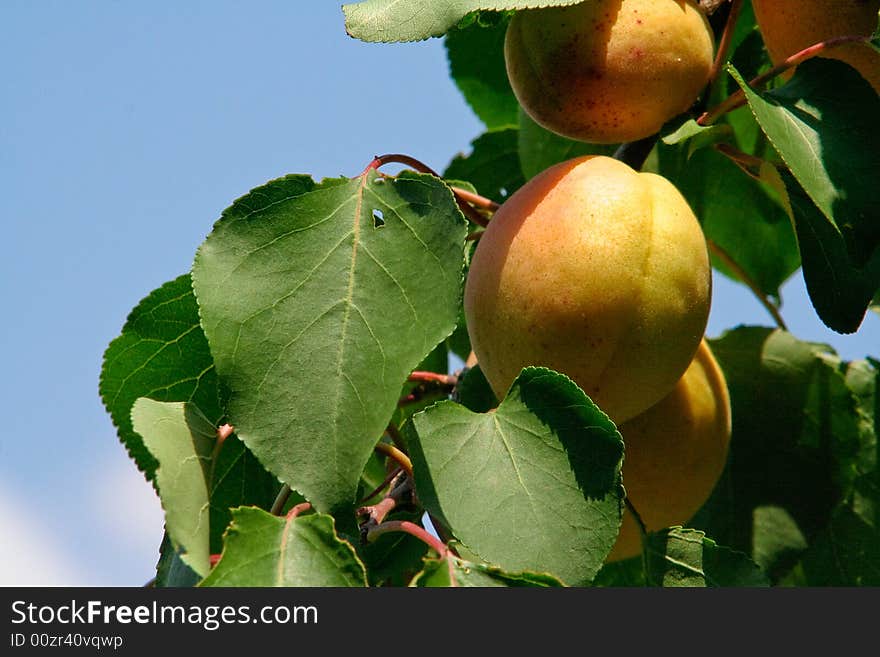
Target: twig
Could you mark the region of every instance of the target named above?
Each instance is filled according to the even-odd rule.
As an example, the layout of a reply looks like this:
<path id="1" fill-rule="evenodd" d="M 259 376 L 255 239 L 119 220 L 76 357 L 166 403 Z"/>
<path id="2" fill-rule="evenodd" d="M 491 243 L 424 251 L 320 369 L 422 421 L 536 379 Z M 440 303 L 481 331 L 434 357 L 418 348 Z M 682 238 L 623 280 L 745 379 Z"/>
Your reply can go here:
<path id="1" fill-rule="evenodd" d="M 305 512 L 312 509 L 311 503 L 307 502 L 303 502 L 298 504 L 291 508 L 286 517 L 289 519 L 293 519 Z"/>
<path id="2" fill-rule="evenodd" d="M 381 484 L 368 494 L 359 500 L 358 504 L 362 505 L 366 502 L 374 497 L 388 486 L 403 472 L 403 468 L 398 466 L 391 471 L 386 477 Z"/>
<path id="3" fill-rule="evenodd" d="M 758 177 L 756 174 L 752 173 L 751 168 L 759 172 L 761 168 L 767 161 L 754 155 L 748 154 L 741 151 L 726 143 L 714 144 L 714 149 L 727 157 L 740 167 L 740 168 L 753 177 Z"/>
<path id="4" fill-rule="evenodd" d="M 747 285 L 759 301 L 770 314 L 780 329 L 787 330 L 786 325 L 779 311 L 769 300 L 757 284 L 733 258 L 725 250 L 712 240 L 707 238 L 706 242 L 710 252 L 720 259 L 729 268 L 734 272 L 741 281 Z"/>
<path id="5" fill-rule="evenodd" d="M 362 177 L 372 170 L 377 170 L 386 164 L 396 163 L 408 166 L 419 172 L 442 178 L 439 174 L 426 164 L 415 158 L 404 154 L 392 153 L 374 157 L 360 175 Z M 464 190 L 452 187 L 452 191 L 456 201 L 463 214 L 473 222 L 483 227 L 487 226 L 487 221 L 462 195 L 474 196 Z"/>
<path id="6" fill-rule="evenodd" d="M 870 36 L 843 36 L 816 43 L 790 56 L 764 73 L 751 80 L 748 85 L 753 88 L 761 86 L 774 77 L 823 52 L 848 43 L 861 42 L 870 42 Z M 739 107 L 745 103 L 745 91 L 739 89 L 715 107 L 703 113 L 696 121 L 699 125 L 704 126 L 712 125 L 720 116 Z"/>
<path id="7" fill-rule="evenodd" d="M 464 200 L 473 206 L 487 211 L 494 212 L 500 208 L 500 204 L 492 200 L 464 189 L 453 186 L 451 188 L 456 196 Z"/>
<path id="8" fill-rule="evenodd" d="M 271 508 L 270 513 L 277 516 L 281 515 L 284 507 L 289 498 L 292 491 L 291 487 L 287 484 L 283 484 Z"/>
<path id="9" fill-rule="evenodd" d="M 442 374 L 429 371 L 413 371 L 408 378 L 408 382 L 414 382 L 435 383 L 443 386 L 454 387 L 458 382 L 457 378 L 453 375 Z"/>
<path id="10" fill-rule="evenodd" d="M 711 85 L 715 80 L 721 68 L 726 60 L 728 51 L 735 31 L 735 27 L 743 4 L 743 0 L 732 0 L 726 23 L 717 49 L 716 57 L 711 70 L 708 82 Z"/>
<path id="11" fill-rule="evenodd" d="M 391 532 L 403 532 L 412 535 L 425 543 L 431 548 L 435 550 L 442 559 L 448 557 L 448 549 L 446 545 L 433 536 L 422 527 L 410 521 L 389 521 L 380 524 L 372 528 L 367 532 L 366 537 L 367 542 L 372 542 L 382 535 Z"/>
<path id="12" fill-rule="evenodd" d="M 632 503 L 629 497 L 627 495 L 624 500 L 627 508 L 633 516 L 636 522 L 643 540 L 648 532 L 645 524 L 640 515 Z"/>
<path id="13" fill-rule="evenodd" d="M 412 476 L 412 464 L 408 456 L 395 446 L 384 442 L 380 442 L 373 448 L 378 452 L 383 454 L 393 459 L 408 475 Z"/>
<path id="14" fill-rule="evenodd" d="M 365 521 L 361 523 L 360 527 L 362 540 L 366 541 L 368 532 L 383 522 L 387 515 L 406 499 L 410 499 L 413 491 L 412 478 L 404 474 L 400 474 L 388 494 L 376 504 L 361 507 L 356 510 L 356 517 L 366 517 Z"/>

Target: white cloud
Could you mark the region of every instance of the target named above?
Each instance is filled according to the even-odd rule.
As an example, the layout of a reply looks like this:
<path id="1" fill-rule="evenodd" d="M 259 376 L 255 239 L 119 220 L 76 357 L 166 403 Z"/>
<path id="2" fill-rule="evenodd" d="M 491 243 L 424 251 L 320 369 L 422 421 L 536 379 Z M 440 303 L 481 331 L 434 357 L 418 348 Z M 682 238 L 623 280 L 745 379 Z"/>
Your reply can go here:
<path id="1" fill-rule="evenodd" d="M 52 534 L 48 528 L 39 524 L 40 516 L 29 514 L 26 504 L 4 489 L 0 488 L 0 526 L 5 534 L 0 544 L 0 586 L 88 586 L 89 578 L 66 554 L 60 537 Z"/>

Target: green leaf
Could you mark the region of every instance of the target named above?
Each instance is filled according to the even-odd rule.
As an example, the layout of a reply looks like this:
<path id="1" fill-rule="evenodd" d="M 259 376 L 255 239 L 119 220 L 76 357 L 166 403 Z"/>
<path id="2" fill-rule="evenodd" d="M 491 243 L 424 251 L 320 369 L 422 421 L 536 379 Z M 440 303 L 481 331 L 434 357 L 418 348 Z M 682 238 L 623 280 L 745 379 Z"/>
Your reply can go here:
<path id="1" fill-rule="evenodd" d="M 569 378 L 547 369 L 529 367 L 520 374 L 496 412 L 477 414 L 453 402 L 442 402 L 415 416 L 406 427 L 418 497 L 428 511 L 445 525 L 466 546 L 485 561 L 509 571 L 525 570 L 551 573 L 571 585 L 589 584 L 614 544 L 621 520 L 622 490 L 620 476 L 623 442 L 614 425 Z"/>
<path id="2" fill-rule="evenodd" d="M 763 572 L 747 555 L 718 545 L 701 531 L 674 527 L 649 535 L 645 548 L 647 582 L 651 585 L 667 587 L 756 587 L 769 586 L 769 582 Z"/>
<path id="3" fill-rule="evenodd" d="M 148 479 L 153 479 L 157 463 L 131 425 L 131 408 L 137 398 L 146 397 L 162 401 L 192 402 L 218 427 L 224 415 L 217 378 L 207 341 L 201 328 L 190 275 L 186 274 L 164 285 L 147 296 L 131 313 L 120 336 L 113 341 L 105 352 L 100 384 L 100 393 L 123 442 Z M 232 435 L 226 441 L 218 457 L 211 486 L 211 552 L 219 552 L 222 546 L 222 533 L 230 519 L 229 508 L 242 505 L 270 506 L 278 487 L 278 480 L 266 471 L 236 436 Z"/>
<path id="4" fill-rule="evenodd" d="M 498 406 L 499 402 L 478 363 L 464 372 L 456 388 L 456 395 L 453 399 L 474 413 L 486 413 Z"/>
<path id="5" fill-rule="evenodd" d="M 842 333 L 851 333 L 859 328 L 867 308 L 880 283 L 880 250 L 876 251 L 871 260 L 862 268 L 853 264 L 840 233 L 826 219 L 792 176 L 785 171 L 782 176 L 800 248 L 805 283 L 810 299 L 820 318 L 829 328 Z"/>
<path id="6" fill-rule="evenodd" d="M 181 549 L 175 548 L 166 530 L 163 536 L 163 540 L 160 549 L 160 557 L 157 563 L 155 588 L 187 588 L 194 587 L 201 579 L 182 559 Z"/>
<path id="7" fill-rule="evenodd" d="M 305 176 L 286 176 L 255 190 L 229 207 L 199 250 L 192 272 L 204 329 L 219 372 L 229 390 L 228 415 L 239 436 L 267 468 L 305 496 L 320 511 L 342 511 L 338 517 L 353 523 L 351 510 L 361 472 L 374 446 L 395 410 L 401 388 L 410 371 L 454 329 L 459 312 L 466 224 L 448 188 L 433 176 L 405 172 L 388 180 L 371 171 L 352 179 L 326 180 L 317 185 Z"/>
<path id="8" fill-rule="evenodd" d="M 485 133 L 472 142 L 472 151 L 468 156 L 457 155 L 451 162 L 444 173 L 444 179 L 452 178 L 469 181 L 480 194 L 501 204 L 525 182 L 520 167 L 518 151 L 518 129 L 505 129 L 498 131 Z"/>
<path id="9" fill-rule="evenodd" d="M 701 222 L 705 234 L 730 256 L 760 288 L 763 293 L 778 298 L 780 286 L 801 266 L 796 237 L 786 210 L 761 183 L 748 175 L 726 157 L 714 149 L 700 149 L 691 156 L 680 175 L 672 179 L 682 193 Z M 726 262 L 713 255 L 712 265 L 733 280 L 740 280 L 738 274 L 728 266 Z"/>
<path id="10" fill-rule="evenodd" d="M 834 514 L 828 527 L 817 538 L 804 558 L 802 566 L 807 586 L 880 586 L 880 528 L 877 523 L 876 511 L 872 519 L 858 513 L 850 506 L 841 506 Z M 878 499 L 875 494 L 870 502 L 875 506 Z"/>
<path id="11" fill-rule="evenodd" d="M 353 547 L 336 535 L 333 517 L 321 514 L 279 517 L 255 508 L 241 507 L 232 511 L 233 521 L 226 533 L 224 549 L 219 562 L 199 585 L 205 587 L 362 587 L 367 585 L 365 570 Z"/>
<path id="12" fill-rule="evenodd" d="M 519 143 L 518 147 L 521 169 L 527 181 L 553 165 L 578 156 L 594 154 L 612 156 L 617 147 L 613 145 L 592 144 L 568 139 L 547 130 L 530 118 L 525 112 L 521 110 L 520 115 Z"/>
<path id="13" fill-rule="evenodd" d="M 418 587 L 561 587 L 565 586 L 561 581 L 549 574 L 526 572 L 510 573 L 496 567 L 472 562 L 449 555 L 445 558 L 425 559 L 423 569 L 412 580 L 409 586 Z"/>
<path id="14" fill-rule="evenodd" d="M 855 479 L 850 493 L 835 510 L 829 524 L 819 535 L 803 559 L 802 570 L 808 586 L 880 586 L 880 464 L 878 460 L 878 436 L 880 425 L 880 364 L 875 361 L 857 361 L 847 365 L 845 379 L 857 398 L 861 432 L 861 450 L 854 469 Z"/>
<path id="15" fill-rule="evenodd" d="M 591 585 L 598 587 L 644 587 L 646 584 L 643 557 L 639 556 L 610 562 L 603 565 Z"/>
<path id="16" fill-rule="evenodd" d="M 508 80 L 503 48 L 509 17 L 505 14 L 483 14 L 467 26 L 453 29 L 446 35 L 445 42 L 450 75 L 474 112 L 489 130 L 494 130 L 518 126 L 519 105 Z"/>
<path id="17" fill-rule="evenodd" d="M 751 555 L 765 564 L 768 572 L 777 573 L 781 566 L 769 563 L 765 555 L 802 550 L 804 540 L 809 544 L 828 523 L 834 508 L 853 486 L 863 454 L 864 418 L 858 410 L 859 401 L 847 381 L 841 360 L 825 345 L 801 341 L 784 331 L 760 327 L 739 327 L 709 342 L 725 375 L 731 397 L 733 430 L 727 467 L 709 501 L 691 522 L 691 526 L 702 529 L 722 544 Z M 762 507 L 778 507 L 791 519 L 769 527 L 760 523 Z"/>
<path id="18" fill-rule="evenodd" d="M 689 142 L 689 155 L 699 149 L 720 141 L 728 137 L 732 131 L 730 126 L 723 124 L 716 124 L 709 126 L 701 126 L 692 118 L 686 118 L 677 127 L 668 124 L 664 127 L 672 130 L 662 136 L 661 140 L 664 144 L 673 145 Z"/>
<path id="19" fill-rule="evenodd" d="M 256 506 L 266 509 L 270 509 L 280 489 L 281 485 L 277 478 L 266 470 L 236 435 L 232 434 L 225 441 L 222 447 L 215 456 L 211 471 L 210 494 L 210 545 L 212 554 L 219 553 L 222 548 L 222 539 L 225 529 L 231 520 L 231 509 L 240 506 Z M 287 504 L 303 501 L 301 496 L 294 491 Z"/>
<path id="20" fill-rule="evenodd" d="M 359 554 L 366 567 L 370 586 L 406 586 L 421 569 L 423 560 L 428 550 L 427 544 L 412 535 L 402 532 L 387 532 L 368 544 L 359 548 Z M 395 514 L 391 519 L 418 522 L 420 514 L 416 513 Z"/>
<path id="21" fill-rule="evenodd" d="M 99 386 L 101 398 L 115 425 L 120 439 L 148 480 L 153 480 L 157 463 L 131 426 L 131 408 L 137 398 L 146 397 L 163 401 L 193 402 L 214 422 L 219 423 L 223 414 L 220 404 L 217 378 L 207 341 L 199 324 L 198 308 L 192 290 L 190 275 L 185 274 L 163 285 L 140 302 L 129 315 L 120 336 L 113 340 L 105 351 Z"/>
<path id="22" fill-rule="evenodd" d="M 209 572 L 210 545 L 209 482 L 211 478 L 212 455 L 217 439 L 215 426 L 192 403 L 176 402 L 159 402 L 146 398 L 138 398 L 132 409 L 132 423 L 135 431 L 142 437 L 144 444 L 159 464 L 154 477 L 165 514 L 165 525 L 173 545 L 181 551 L 181 558 L 194 572 L 203 577 Z"/>
<path id="23" fill-rule="evenodd" d="M 362 2 L 343 5 L 346 30 L 350 36 L 367 42 L 407 42 L 442 36 L 470 13 L 481 10 L 496 11 L 542 7 L 565 6 L 575 4 L 581 0 L 366 0 Z"/>
<path id="24" fill-rule="evenodd" d="M 880 210 L 874 189 L 864 181 L 880 180 L 880 134 L 876 129 L 876 118 L 880 113 L 880 98 L 867 81 L 848 64 L 825 58 L 814 58 L 799 65 L 791 80 L 783 86 L 760 94 L 750 88 L 735 69 L 729 69 L 744 92 L 755 117 L 791 172 L 828 224 L 822 233 L 837 234 L 853 267 L 865 268 L 880 258 Z M 860 321 L 840 321 L 835 317 L 827 318 L 819 314 L 832 329 L 842 332 L 853 332 Z"/>
<path id="25" fill-rule="evenodd" d="M 752 541 L 752 557 L 774 582 L 783 578 L 799 560 L 808 546 L 806 539 L 792 516 L 782 507 L 767 505 L 757 507 L 753 510 Z"/>

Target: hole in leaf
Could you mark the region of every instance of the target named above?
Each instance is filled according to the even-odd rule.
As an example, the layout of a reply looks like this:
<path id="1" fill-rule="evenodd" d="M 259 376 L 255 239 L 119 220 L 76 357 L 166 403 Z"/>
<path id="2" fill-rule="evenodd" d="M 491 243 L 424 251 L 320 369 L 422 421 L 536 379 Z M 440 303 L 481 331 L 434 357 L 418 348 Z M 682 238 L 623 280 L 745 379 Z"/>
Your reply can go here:
<path id="1" fill-rule="evenodd" d="M 374 228 L 379 228 L 385 225 L 384 215 L 383 215 L 382 211 L 378 209 L 374 209 L 372 213 L 373 216 Z"/>
<path id="2" fill-rule="evenodd" d="M 503 187 L 498 191 L 500 191 L 500 195 L 503 197 L 507 197 L 508 195 L 508 190 L 504 187 Z"/>

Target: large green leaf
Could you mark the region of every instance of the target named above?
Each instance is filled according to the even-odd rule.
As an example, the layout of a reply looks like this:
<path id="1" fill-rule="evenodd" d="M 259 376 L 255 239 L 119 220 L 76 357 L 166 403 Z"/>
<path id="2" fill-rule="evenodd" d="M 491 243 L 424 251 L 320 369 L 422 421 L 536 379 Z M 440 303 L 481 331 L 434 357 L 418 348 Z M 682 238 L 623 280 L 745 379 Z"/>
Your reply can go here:
<path id="1" fill-rule="evenodd" d="M 521 169 L 527 181 L 529 179 L 553 165 L 578 156 L 587 155 L 612 155 L 616 149 L 615 145 L 593 144 L 569 139 L 556 134 L 540 126 L 523 111 L 521 110 L 518 148 Z"/>
<path id="2" fill-rule="evenodd" d="M 648 583 L 655 586 L 674 587 L 759 587 L 769 585 L 768 579 L 757 565 L 747 555 L 718 545 L 701 531 L 674 527 L 649 535 L 645 548 L 645 563 Z"/>
<path id="3" fill-rule="evenodd" d="M 162 401 L 192 401 L 214 422 L 219 422 L 223 414 L 219 398 L 217 378 L 208 344 L 199 324 L 198 308 L 193 294 L 190 275 L 185 273 L 152 292 L 133 309 L 123 327 L 121 335 L 112 341 L 105 352 L 98 391 L 118 431 L 119 437 L 138 466 L 149 480 L 153 478 L 157 464 L 131 425 L 131 408 L 137 398 L 148 397 Z"/>
<path id="4" fill-rule="evenodd" d="M 172 543 L 181 553 L 181 559 L 197 574 L 203 577 L 209 572 L 210 540 L 210 520 L 209 485 L 213 460 L 212 456 L 217 439 L 216 428 L 193 403 L 175 402 L 161 402 L 139 397 L 132 409 L 132 425 L 159 464 L 155 477 L 155 481 L 165 514 L 165 526 Z"/>
<path id="5" fill-rule="evenodd" d="M 846 369 L 846 381 L 860 402 L 858 408 L 862 431 L 860 455 L 854 466 L 855 481 L 850 492 L 834 512 L 829 524 L 819 535 L 803 558 L 802 571 L 808 585 L 815 586 L 880 586 L 880 454 L 878 450 L 878 436 L 880 425 L 880 369 L 876 360 L 851 362 Z"/>
<path id="6" fill-rule="evenodd" d="M 880 248 L 863 267 L 856 266 L 851 259 L 843 239 L 834 226 L 825 218 L 792 175 L 784 171 L 781 176 L 795 227 L 802 259 L 803 273 L 806 287 L 812 303 L 822 321 L 835 331 L 849 333 L 858 329 L 873 296 L 880 286 Z"/>
<path id="7" fill-rule="evenodd" d="M 340 511 L 340 522 L 353 521 L 351 510 L 362 469 L 395 409 L 402 386 L 410 371 L 455 328 L 461 296 L 465 222 L 448 188 L 436 177 L 405 172 L 396 178 L 381 178 L 372 170 L 352 179 L 325 180 L 319 185 L 306 176 L 286 176 L 253 191 L 228 208 L 198 252 L 192 273 L 204 328 L 218 371 L 229 390 L 228 417 L 240 437 L 269 470 L 300 492 L 321 511 Z"/>
<path id="8" fill-rule="evenodd" d="M 223 418 L 223 407 L 216 374 L 207 341 L 199 323 L 199 315 L 189 274 L 185 274 L 155 290 L 132 311 L 119 337 L 112 342 L 106 351 L 100 380 L 100 393 L 123 442 L 138 465 L 151 480 L 154 476 L 157 463 L 131 425 L 131 408 L 137 398 L 147 397 L 161 401 L 193 402 L 217 427 Z M 218 457 L 211 486 L 211 550 L 218 553 L 222 546 L 222 533 L 230 518 L 228 508 L 252 504 L 268 508 L 279 486 L 277 479 L 266 471 L 236 436 L 232 435 L 226 441 Z"/>
<path id="9" fill-rule="evenodd" d="M 731 397 L 733 428 L 728 465 L 709 501 L 690 523 L 724 545 L 749 554 L 776 575 L 826 527 L 835 507 L 853 487 L 862 458 L 865 418 L 858 410 L 859 400 L 846 378 L 842 362 L 828 346 L 801 341 L 784 331 L 760 327 L 739 327 L 710 342 L 726 378 Z M 768 506 L 786 514 L 786 520 L 769 525 L 763 522 Z M 772 554 L 784 559 L 786 564 L 773 563 Z"/>
<path id="10" fill-rule="evenodd" d="M 867 81 L 852 67 L 837 60 L 815 58 L 802 63 L 788 84 L 763 93 L 752 90 L 734 68 L 730 70 L 745 93 L 750 107 L 762 128 L 785 163 L 827 224 L 820 229 L 822 242 L 840 241 L 851 267 L 859 269 L 877 265 L 880 242 L 880 206 L 873 186 L 866 182 L 880 180 L 880 134 L 876 129 L 876 118 L 880 113 L 880 97 Z M 859 309 L 849 309 L 855 316 L 832 314 L 819 308 L 821 317 L 833 330 L 851 332 L 857 328 L 874 288 Z M 837 269 L 843 264 L 832 261 L 831 268 Z"/>
<path id="11" fill-rule="evenodd" d="M 367 585 L 364 568 L 351 545 L 337 536 L 332 517 L 321 514 L 279 517 L 255 508 L 243 507 L 233 510 L 233 521 L 227 532 L 223 553 L 218 563 L 199 586 L 210 587 L 362 587 Z"/>
<path id="12" fill-rule="evenodd" d="M 388 42 L 415 41 L 442 36 L 469 13 L 481 10 L 491 10 L 495 11 L 572 5 L 582 0 L 365 0 L 361 2 L 343 5 L 346 30 L 349 35 L 360 40 L 372 42 Z"/>
<path id="13" fill-rule="evenodd" d="M 501 204 L 525 182 L 520 166 L 518 151 L 518 129 L 505 129 L 497 131 L 485 133 L 472 142 L 472 151 L 467 155 L 458 155 L 452 160 L 444 173 L 444 178 L 469 181 L 480 194 Z"/>
<path id="14" fill-rule="evenodd" d="M 689 158 L 680 175 L 673 179 L 702 224 L 705 234 L 725 251 L 767 295 L 779 298 L 779 287 L 800 267 L 800 256 L 792 224 L 785 209 L 760 182 L 749 176 L 722 154 L 711 148 L 704 148 L 697 151 Z M 713 265 L 732 279 L 739 280 L 738 275 L 727 266 L 725 262 L 713 257 Z"/>
<path id="15" fill-rule="evenodd" d="M 474 112 L 490 131 L 518 126 L 519 105 L 508 80 L 503 50 L 508 21 L 507 14 L 486 13 L 476 15 L 471 23 L 466 26 L 462 25 L 448 33 L 445 40 L 450 75 Z"/>
<path id="16" fill-rule="evenodd" d="M 509 571 L 525 570 L 550 573 L 572 585 L 589 583 L 615 543 L 621 518 L 622 492 L 620 472 L 624 444 L 614 425 L 569 378 L 547 369 L 529 367 L 520 374 L 496 412 L 478 414 L 448 400 L 414 416 L 408 427 L 407 441 L 413 461 L 417 493 L 425 508 L 483 560 Z"/>
<path id="17" fill-rule="evenodd" d="M 563 583 L 551 575 L 528 572 L 510 573 L 495 567 L 468 561 L 449 555 L 444 558 L 425 559 L 423 569 L 410 581 L 410 586 L 419 587 L 562 587 Z"/>

